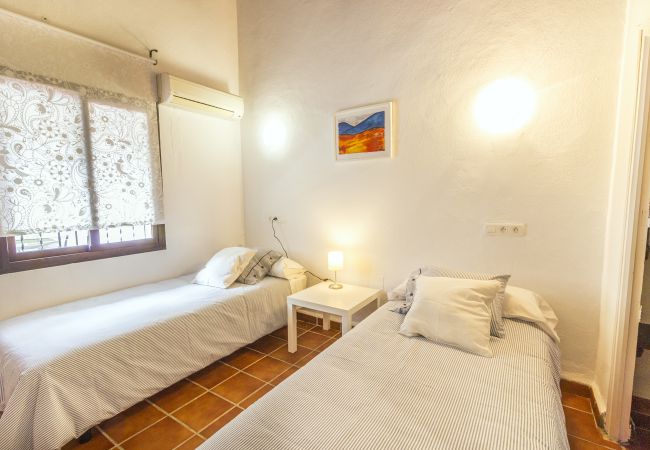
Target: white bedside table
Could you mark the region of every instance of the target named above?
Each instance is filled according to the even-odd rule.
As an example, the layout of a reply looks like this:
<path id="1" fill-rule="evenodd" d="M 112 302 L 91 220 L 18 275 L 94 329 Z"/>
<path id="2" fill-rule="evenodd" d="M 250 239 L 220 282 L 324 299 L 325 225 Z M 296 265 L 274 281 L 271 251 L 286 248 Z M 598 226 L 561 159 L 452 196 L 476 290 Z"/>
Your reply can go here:
<path id="1" fill-rule="evenodd" d="M 318 284 L 287 297 L 288 323 L 288 350 L 292 353 L 297 352 L 297 307 L 302 307 L 318 311 L 323 313 L 323 329 L 327 331 L 330 327 L 330 314 L 341 316 L 342 320 L 341 328 L 343 335 L 351 329 L 351 322 L 353 314 L 372 302 L 376 300 L 378 308 L 380 304 L 380 290 L 377 289 L 344 284 L 342 289 L 329 289 L 329 282 L 322 282 Z"/>

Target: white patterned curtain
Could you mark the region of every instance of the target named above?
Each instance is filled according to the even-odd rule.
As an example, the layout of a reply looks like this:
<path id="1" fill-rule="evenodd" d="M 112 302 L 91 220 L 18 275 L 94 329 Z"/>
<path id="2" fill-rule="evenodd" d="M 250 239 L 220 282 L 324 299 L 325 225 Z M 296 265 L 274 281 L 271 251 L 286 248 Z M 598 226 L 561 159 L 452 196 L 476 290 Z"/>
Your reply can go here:
<path id="1" fill-rule="evenodd" d="M 160 221 L 155 208 L 155 197 L 152 169 L 151 148 L 149 142 L 149 130 L 148 117 L 145 111 L 132 110 L 101 103 L 91 102 L 89 106 L 90 129 L 92 156 L 92 174 L 97 213 L 96 220 L 98 228 L 108 228 L 112 226 L 152 224 Z"/>
<path id="2" fill-rule="evenodd" d="M 128 225 L 158 224 L 163 222 L 162 197 L 162 183 L 157 128 L 156 107 L 153 101 L 129 97 L 103 90 L 13 70 L 0 65 L 0 236 L 56 231 L 94 229 Z"/>
<path id="3" fill-rule="evenodd" d="M 0 77 L 0 196 L 0 235 L 17 232 L 86 229 L 91 226 L 90 198 L 88 186 L 86 154 L 82 121 L 82 103 L 80 97 L 75 93 L 12 78 Z"/>

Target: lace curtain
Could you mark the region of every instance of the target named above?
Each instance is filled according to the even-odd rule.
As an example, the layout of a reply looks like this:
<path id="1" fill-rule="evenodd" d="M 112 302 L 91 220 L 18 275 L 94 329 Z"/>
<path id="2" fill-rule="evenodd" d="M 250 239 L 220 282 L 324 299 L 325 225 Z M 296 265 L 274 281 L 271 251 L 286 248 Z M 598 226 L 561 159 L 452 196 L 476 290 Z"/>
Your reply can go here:
<path id="1" fill-rule="evenodd" d="M 162 183 L 157 128 L 156 106 L 154 102 L 11 69 L 0 65 L 0 236 L 44 232 L 91 229 L 128 225 L 158 224 L 163 222 Z"/>

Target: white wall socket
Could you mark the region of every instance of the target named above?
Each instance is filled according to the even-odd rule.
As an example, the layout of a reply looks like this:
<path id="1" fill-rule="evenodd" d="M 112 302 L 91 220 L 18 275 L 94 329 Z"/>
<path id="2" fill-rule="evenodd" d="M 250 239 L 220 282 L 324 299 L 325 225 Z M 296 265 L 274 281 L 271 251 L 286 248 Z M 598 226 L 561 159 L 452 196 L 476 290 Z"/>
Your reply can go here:
<path id="1" fill-rule="evenodd" d="M 524 237 L 527 233 L 527 224 L 521 223 L 484 223 L 484 232 L 486 236 L 495 236 L 518 237 Z"/>

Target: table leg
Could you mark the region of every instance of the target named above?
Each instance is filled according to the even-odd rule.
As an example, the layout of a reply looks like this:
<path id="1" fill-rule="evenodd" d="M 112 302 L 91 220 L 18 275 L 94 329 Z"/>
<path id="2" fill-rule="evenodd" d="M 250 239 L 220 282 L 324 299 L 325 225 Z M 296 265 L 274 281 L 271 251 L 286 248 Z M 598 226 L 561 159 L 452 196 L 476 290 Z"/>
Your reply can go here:
<path id="1" fill-rule="evenodd" d="M 289 303 L 287 304 L 288 322 L 288 351 L 291 353 L 295 353 L 297 350 L 297 306 Z"/>
<path id="2" fill-rule="evenodd" d="M 323 313 L 323 330 L 329 330 L 330 328 L 330 315 L 327 313 Z"/>
<path id="3" fill-rule="evenodd" d="M 342 317 L 342 334 L 346 334 L 351 328 L 351 315 L 349 314 L 344 314 Z"/>

